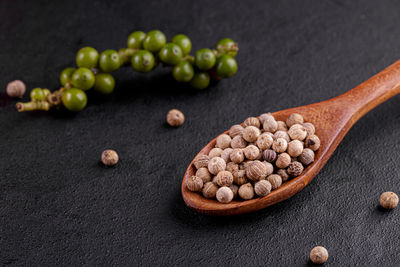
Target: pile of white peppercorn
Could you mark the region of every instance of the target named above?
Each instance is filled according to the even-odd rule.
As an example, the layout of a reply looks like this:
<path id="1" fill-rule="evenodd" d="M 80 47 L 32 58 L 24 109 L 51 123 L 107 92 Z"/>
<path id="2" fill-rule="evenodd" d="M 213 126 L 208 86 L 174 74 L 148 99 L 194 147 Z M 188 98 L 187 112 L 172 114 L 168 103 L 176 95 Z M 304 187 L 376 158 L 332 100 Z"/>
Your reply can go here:
<path id="1" fill-rule="evenodd" d="M 320 147 L 320 140 L 315 134 L 315 129 L 313 123 L 305 122 L 300 114 L 294 113 L 289 116 L 286 121 L 276 121 L 271 113 L 264 113 L 259 118 L 253 117 L 247 118 L 242 125 L 235 125 L 231 127 L 228 134 L 223 134 L 217 137 L 215 147 L 206 155 L 199 155 L 194 162 L 197 173 L 186 181 L 187 190 L 202 192 L 203 196 L 211 199 L 215 198 L 222 203 L 228 203 L 238 196 L 244 200 L 249 200 L 257 196 L 262 197 L 267 195 L 273 190 L 277 189 L 286 181 L 301 174 L 306 166 L 314 162 L 314 152 Z"/>

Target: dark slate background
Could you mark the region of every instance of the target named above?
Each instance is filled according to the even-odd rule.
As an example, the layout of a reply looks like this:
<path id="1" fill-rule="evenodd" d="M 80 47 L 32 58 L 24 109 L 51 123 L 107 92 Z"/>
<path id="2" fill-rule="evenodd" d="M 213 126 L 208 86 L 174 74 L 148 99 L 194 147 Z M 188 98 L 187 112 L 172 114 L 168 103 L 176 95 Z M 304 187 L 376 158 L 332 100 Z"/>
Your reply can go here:
<path id="1" fill-rule="evenodd" d="M 389 190 L 400 193 L 399 160 L 400 96 L 393 98 L 360 120 L 344 139 L 324 169 L 309 186 L 293 198 L 270 208 L 248 215 L 226 218 L 202 216 L 186 208 L 180 193 L 181 180 L 189 162 L 210 139 L 248 116 L 316 102 L 338 95 L 357 85 L 399 58 L 400 52 L 400 3 L 396 1 L 237 1 L 182 1 L 0 1 L 0 8 L 0 230 L 0 264 L 53 266 L 58 265 L 145 265 L 215 265 L 234 265 L 307 266 L 309 250 L 316 245 L 323 245 L 330 251 L 328 266 L 397 266 L 400 259 L 399 209 L 387 213 L 378 208 L 379 194 Z M 230 37 L 239 42 L 239 74 L 203 92 L 197 92 L 173 82 L 168 69 L 158 69 L 149 75 L 137 74 L 129 67 L 116 72 L 118 86 L 112 96 L 103 98 L 90 94 L 88 107 L 76 116 L 62 111 L 56 112 L 16 113 L 14 103 L 5 96 L 6 83 L 15 79 L 22 79 L 30 89 L 39 86 L 57 89 L 59 72 L 65 67 L 73 65 L 76 51 L 83 46 L 91 45 L 100 50 L 123 47 L 130 31 L 160 29 L 169 37 L 181 32 L 191 37 L 195 49 L 213 46 L 219 38 Z M 172 108 L 182 109 L 187 118 L 185 124 L 176 130 L 165 126 L 166 112 Z M 99 161 L 101 152 L 108 148 L 117 149 L 121 160 L 115 168 L 104 168 Z"/>

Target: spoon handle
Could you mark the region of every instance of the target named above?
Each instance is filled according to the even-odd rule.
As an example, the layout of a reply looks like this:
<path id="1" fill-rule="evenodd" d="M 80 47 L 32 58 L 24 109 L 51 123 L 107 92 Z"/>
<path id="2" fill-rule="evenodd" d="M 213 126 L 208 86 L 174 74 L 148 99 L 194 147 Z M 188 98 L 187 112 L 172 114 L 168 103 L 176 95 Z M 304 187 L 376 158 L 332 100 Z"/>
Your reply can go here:
<path id="1" fill-rule="evenodd" d="M 369 79 L 351 90 L 337 97 L 326 101 L 329 102 L 331 107 L 340 107 L 346 109 L 348 114 L 351 115 L 351 119 L 352 125 L 359 119 L 374 108 L 392 97 L 400 93 L 400 59 L 394 63 Z"/>

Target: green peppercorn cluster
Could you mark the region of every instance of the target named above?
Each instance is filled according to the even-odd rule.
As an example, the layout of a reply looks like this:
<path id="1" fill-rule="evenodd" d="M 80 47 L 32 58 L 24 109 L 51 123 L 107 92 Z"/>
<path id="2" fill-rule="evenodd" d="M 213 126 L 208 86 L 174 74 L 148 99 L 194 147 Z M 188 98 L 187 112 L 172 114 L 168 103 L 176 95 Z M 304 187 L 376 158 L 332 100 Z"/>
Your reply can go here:
<path id="1" fill-rule="evenodd" d="M 31 93 L 31 100 L 30 104 L 49 99 L 49 106 L 64 105 L 69 111 L 79 111 L 86 107 L 87 99 L 85 91 L 92 90 L 102 94 L 111 94 L 115 87 L 115 80 L 111 73 L 123 66 L 131 65 L 135 71 L 145 73 L 150 71 L 160 64 L 172 67 L 172 76 L 176 81 L 187 83 L 197 89 L 204 89 L 208 87 L 212 78 L 216 80 L 233 76 L 237 71 L 237 64 L 235 58 L 239 47 L 232 39 L 224 38 L 217 43 L 214 50 L 206 48 L 199 49 L 194 56 L 190 55 L 192 47 L 191 40 L 185 35 L 181 34 L 175 35 L 168 43 L 166 37 L 160 30 L 154 30 L 147 33 L 136 31 L 129 35 L 127 41 L 127 47 L 118 51 L 109 49 L 99 53 L 94 47 L 83 47 L 76 53 L 76 67 L 69 67 L 63 70 L 60 75 L 61 89 L 51 94 L 47 89 L 35 88 Z M 35 105 L 30 105 L 30 108 L 22 108 L 24 103 L 19 103 L 19 111 L 34 110 Z"/>

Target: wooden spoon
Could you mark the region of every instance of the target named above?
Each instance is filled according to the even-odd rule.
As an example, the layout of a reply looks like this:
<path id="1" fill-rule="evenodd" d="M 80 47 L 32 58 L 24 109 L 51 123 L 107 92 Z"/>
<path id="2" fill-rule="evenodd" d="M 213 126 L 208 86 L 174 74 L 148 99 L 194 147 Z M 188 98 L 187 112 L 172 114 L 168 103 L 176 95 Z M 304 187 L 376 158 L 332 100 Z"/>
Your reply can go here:
<path id="1" fill-rule="evenodd" d="M 326 163 L 338 145 L 349 130 L 362 116 L 380 104 L 392 97 L 400 93 L 400 60 L 353 89 L 337 97 L 321 102 L 299 107 L 284 110 L 273 113 L 274 117 L 278 120 L 286 121 L 286 118 L 292 113 L 297 113 L 302 114 L 306 122 L 310 122 L 314 124 L 316 131 L 316 135 L 320 138 L 321 142 L 320 148 L 316 153 L 314 163 L 308 166 L 301 175 L 293 179 L 283 183 L 283 185 L 266 196 L 244 201 L 236 200 L 224 205 L 216 200 L 204 198 L 200 193 L 188 191 L 185 185 L 188 178 L 195 174 L 196 170 L 192 161 L 186 171 L 182 184 L 182 196 L 187 206 L 201 213 L 211 215 L 221 215 L 219 216 L 241 214 L 251 212 L 265 208 L 289 198 L 304 188 L 318 173 Z M 197 156 L 207 154 L 215 145 L 217 139 L 214 139 L 202 149 Z"/>

